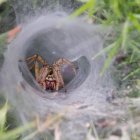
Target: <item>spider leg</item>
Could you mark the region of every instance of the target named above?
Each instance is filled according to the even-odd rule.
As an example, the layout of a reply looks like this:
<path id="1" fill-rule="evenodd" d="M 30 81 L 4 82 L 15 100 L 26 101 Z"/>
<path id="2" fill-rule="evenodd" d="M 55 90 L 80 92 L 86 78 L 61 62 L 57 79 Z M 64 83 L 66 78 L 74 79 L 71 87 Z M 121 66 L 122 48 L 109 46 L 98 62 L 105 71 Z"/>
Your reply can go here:
<path id="1" fill-rule="evenodd" d="M 38 56 L 37 54 L 34 55 L 33 56 L 29 57 L 26 60 L 28 66 L 29 66 L 29 68 L 31 71 L 35 67 L 36 60 Z M 33 65 L 32 63 L 34 63 Z M 31 64 L 32 64 L 32 65 Z M 30 65 L 31 65 L 31 66 Z M 36 69 L 36 68 L 35 68 Z"/>
<path id="2" fill-rule="evenodd" d="M 27 58 L 26 60 L 27 64 L 31 64 L 32 62 L 36 61 L 36 60 L 38 56 L 37 54 L 36 54 L 32 56 Z"/>
<path id="3" fill-rule="evenodd" d="M 62 59 L 59 59 L 53 64 L 54 74 L 55 77 L 57 82 L 56 86 L 56 90 L 60 89 L 58 88 L 60 87 L 64 87 L 64 83 L 63 78 L 61 73 L 61 69 L 60 69 L 62 65 L 63 65 L 67 64 L 71 66 L 75 74 L 76 74 L 76 70 L 74 64 L 68 60 L 66 59 L 60 58 Z"/>
<path id="4" fill-rule="evenodd" d="M 36 54 L 32 56 L 27 58 L 26 60 L 27 64 L 28 65 L 30 70 L 32 70 L 34 67 L 35 73 L 35 77 L 37 81 L 43 82 L 45 79 L 47 75 L 48 71 L 47 63 L 42 57 L 37 54 Z M 41 68 L 39 68 L 39 63 L 40 63 L 44 66 Z"/>
<path id="5" fill-rule="evenodd" d="M 46 89 L 46 85 L 45 80 L 48 72 L 48 68 L 49 67 L 45 66 L 40 69 L 39 66 L 38 62 L 35 62 L 35 78 L 36 80 L 41 86 L 44 90 Z"/>
<path id="6" fill-rule="evenodd" d="M 39 65 L 37 61 L 35 61 L 35 75 L 36 81 L 39 77 L 39 73 L 40 69 L 39 71 Z"/>
<path id="7" fill-rule="evenodd" d="M 56 83 L 55 90 L 58 91 L 60 86 L 61 86 L 61 81 L 58 75 L 59 75 L 58 72 L 58 70 L 54 68 L 53 72 L 54 74 L 55 80 L 56 78 Z"/>
<path id="8" fill-rule="evenodd" d="M 57 89 L 56 90 L 60 87 L 64 87 L 64 83 L 63 78 L 61 74 L 60 68 L 58 67 L 54 67 L 54 71 L 53 72 L 57 82 L 56 87 Z"/>
<path id="9" fill-rule="evenodd" d="M 53 65 L 55 67 L 61 67 L 61 66 L 66 64 L 71 66 L 75 74 L 76 74 L 76 67 L 73 63 L 66 59 L 62 58 L 58 59 Z"/>
<path id="10" fill-rule="evenodd" d="M 36 54 L 30 57 L 29 57 L 26 59 L 27 64 L 28 65 L 30 70 L 32 70 L 35 67 L 35 76 L 37 78 L 39 77 L 39 72 L 40 70 L 39 70 L 39 63 L 41 63 L 42 65 L 44 65 L 44 66 L 48 64 L 46 62 L 45 60 L 43 60 L 43 58 L 37 54 Z M 33 63 L 33 64 L 32 63 Z M 32 64 L 32 65 L 31 64 Z M 31 66 L 30 66 L 31 65 Z"/>
<path id="11" fill-rule="evenodd" d="M 42 57 L 37 54 L 36 54 L 32 56 L 27 58 L 26 61 L 28 65 L 32 63 L 33 62 L 37 61 L 41 63 L 43 65 L 47 65 L 47 64 L 45 60 L 44 61 Z"/>
<path id="12" fill-rule="evenodd" d="M 42 63 L 43 65 L 47 65 L 47 62 L 40 56 L 37 57 L 38 62 Z"/>
<path id="13" fill-rule="evenodd" d="M 44 67 L 43 67 L 39 70 L 38 74 L 39 72 L 37 79 L 36 80 L 41 82 L 45 81 L 45 79 L 48 73 L 48 67 L 46 66 Z"/>

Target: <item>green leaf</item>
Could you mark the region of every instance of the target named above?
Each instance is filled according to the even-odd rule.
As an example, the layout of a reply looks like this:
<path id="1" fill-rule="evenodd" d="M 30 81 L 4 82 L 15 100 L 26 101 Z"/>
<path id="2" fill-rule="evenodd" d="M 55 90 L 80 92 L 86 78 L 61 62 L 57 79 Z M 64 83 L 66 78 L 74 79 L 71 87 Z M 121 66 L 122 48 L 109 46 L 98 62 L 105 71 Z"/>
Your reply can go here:
<path id="1" fill-rule="evenodd" d="M 4 131 L 5 131 L 6 115 L 7 117 L 8 108 L 8 104 L 6 103 L 0 110 L 0 133 Z"/>
<path id="2" fill-rule="evenodd" d="M 112 61 L 114 56 L 117 54 L 118 50 L 120 47 L 120 39 L 117 40 L 117 41 L 112 44 L 112 46 L 113 48 L 109 51 L 107 59 L 106 59 L 102 70 L 101 71 L 100 75 L 101 77 L 110 65 Z"/>
<path id="3" fill-rule="evenodd" d="M 90 16 L 93 11 L 93 9 L 95 5 L 95 0 L 88 0 L 88 2 L 87 2 L 78 9 L 73 12 L 70 16 L 70 17 L 74 18 L 72 17 L 76 17 L 82 14 L 87 10 L 89 9 L 89 14 Z"/>
<path id="4" fill-rule="evenodd" d="M 126 22 L 124 24 L 122 34 L 122 45 L 121 46 L 123 50 L 125 47 L 127 47 L 126 43 L 128 39 L 128 35 L 129 27 L 129 21 L 127 19 Z"/>
<path id="5" fill-rule="evenodd" d="M 1 4 L 7 1 L 8 0 L 0 0 L 0 4 Z"/>
<path id="6" fill-rule="evenodd" d="M 8 35 L 7 33 L 3 33 L 1 34 L 0 35 L 0 47 L 5 44 L 7 39 Z"/>
<path id="7" fill-rule="evenodd" d="M 128 74 L 126 77 L 124 77 L 122 81 L 123 81 L 136 74 L 140 72 L 140 68 L 137 68 L 137 69 Z"/>
<path id="8" fill-rule="evenodd" d="M 2 56 L 6 48 L 6 43 L 7 37 L 7 33 L 2 33 L 4 34 L 0 34 L 0 58 Z"/>
<path id="9" fill-rule="evenodd" d="M 135 2 L 139 7 L 140 5 L 140 1 L 139 0 L 135 0 Z"/>
<path id="10" fill-rule="evenodd" d="M 132 63 L 135 56 L 135 50 L 132 50 L 132 55 L 131 53 L 130 61 L 128 62 Z"/>
<path id="11" fill-rule="evenodd" d="M 140 14 L 133 14 L 134 17 L 140 19 Z"/>
<path id="12" fill-rule="evenodd" d="M 110 0 L 110 5 L 112 8 L 112 9 L 116 15 L 116 16 L 120 17 L 121 15 L 121 13 L 119 7 L 119 1 L 117 0 Z"/>
<path id="13" fill-rule="evenodd" d="M 89 4 L 88 13 L 89 17 L 92 17 L 95 11 L 94 8 L 96 3 L 95 0 L 89 0 Z"/>
<path id="14" fill-rule="evenodd" d="M 14 129 L 5 133 L 0 133 L 0 140 L 13 140 L 19 137 L 22 133 L 26 132 L 26 131 L 36 127 L 36 123 L 34 122 L 30 122 L 32 123 L 29 123 L 25 125 Z"/>
<path id="15" fill-rule="evenodd" d="M 129 14 L 129 18 L 133 24 L 135 28 L 136 27 L 140 32 L 140 25 L 138 19 L 140 18 L 139 16 L 140 16 L 139 14 Z M 138 17 L 139 17 L 139 18 L 138 18 Z"/>
<path id="16" fill-rule="evenodd" d="M 106 53 L 112 49 L 116 43 L 116 42 L 113 43 L 103 49 L 94 56 L 93 55 L 92 60 L 94 60 L 98 57 L 105 53 Z"/>

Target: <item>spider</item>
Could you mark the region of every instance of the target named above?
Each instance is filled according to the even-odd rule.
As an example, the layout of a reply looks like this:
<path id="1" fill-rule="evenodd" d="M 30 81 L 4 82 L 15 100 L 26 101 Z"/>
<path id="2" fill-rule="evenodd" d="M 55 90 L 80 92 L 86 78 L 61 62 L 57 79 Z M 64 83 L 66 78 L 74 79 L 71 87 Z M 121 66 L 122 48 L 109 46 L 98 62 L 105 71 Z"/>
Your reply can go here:
<path id="1" fill-rule="evenodd" d="M 37 54 L 32 55 L 34 56 L 29 57 L 26 59 L 27 65 L 28 65 L 30 70 L 34 70 L 35 74 L 35 78 L 39 85 L 45 90 L 58 91 L 59 89 L 64 87 L 64 83 L 63 78 L 61 72 L 61 66 L 67 64 L 71 66 L 75 74 L 76 74 L 76 69 L 74 64 L 68 60 L 63 58 L 58 59 L 58 60 L 51 65 L 48 65 L 46 61 L 40 56 Z M 40 69 L 40 65 L 41 63 L 42 67 Z M 32 65 L 30 64 L 35 63 Z"/>

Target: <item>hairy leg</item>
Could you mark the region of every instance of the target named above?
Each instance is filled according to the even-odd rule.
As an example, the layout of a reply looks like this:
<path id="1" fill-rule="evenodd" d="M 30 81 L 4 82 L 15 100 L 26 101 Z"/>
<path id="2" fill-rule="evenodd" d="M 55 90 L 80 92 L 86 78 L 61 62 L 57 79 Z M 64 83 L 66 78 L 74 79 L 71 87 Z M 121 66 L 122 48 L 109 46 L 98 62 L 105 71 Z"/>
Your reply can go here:
<path id="1" fill-rule="evenodd" d="M 37 81 L 39 77 L 39 73 L 40 69 L 39 71 L 39 65 L 37 61 L 35 61 L 35 78 Z"/>
<path id="2" fill-rule="evenodd" d="M 66 64 L 71 66 L 75 74 L 76 74 L 76 69 L 74 64 L 68 60 L 63 58 L 61 58 L 57 60 L 53 65 L 55 67 L 61 67 L 61 66 Z"/>
<path id="3" fill-rule="evenodd" d="M 60 83 L 57 72 L 54 68 L 53 74 L 54 72 L 54 76 L 56 80 L 56 83 L 55 90 L 58 91 L 60 86 Z"/>
<path id="4" fill-rule="evenodd" d="M 36 54 L 32 56 L 27 58 L 26 61 L 28 65 L 32 63 L 37 61 L 41 63 L 43 65 L 47 65 L 46 61 L 40 56 L 37 54 Z"/>

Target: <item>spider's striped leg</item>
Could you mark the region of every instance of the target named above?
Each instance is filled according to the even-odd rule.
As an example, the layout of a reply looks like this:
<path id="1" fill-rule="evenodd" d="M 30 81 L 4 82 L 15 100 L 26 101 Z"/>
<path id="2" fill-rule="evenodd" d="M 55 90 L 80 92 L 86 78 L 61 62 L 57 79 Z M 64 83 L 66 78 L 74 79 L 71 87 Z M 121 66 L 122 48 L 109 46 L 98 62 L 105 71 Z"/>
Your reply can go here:
<path id="1" fill-rule="evenodd" d="M 37 54 L 36 54 L 32 56 L 27 58 L 26 61 L 28 65 L 35 61 L 37 61 L 41 63 L 42 65 L 46 65 L 47 64 L 45 60 L 40 56 Z"/>
<path id="2" fill-rule="evenodd" d="M 48 64 L 44 61 L 46 60 L 43 60 L 43 58 L 37 54 L 36 54 L 32 56 L 27 58 L 26 61 L 29 68 L 31 71 L 34 67 L 35 74 L 35 78 L 38 82 L 39 79 L 41 79 L 40 72 L 41 74 L 41 71 L 39 67 L 39 63 L 43 64 L 41 65 L 46 65 Z M 42 70 L 43 72 L 43 69 Z"/>
<path id="3" fill-rule="evenodd" d="M 34 66 L 35 64 L 35 79 L 38 80 L 39 76 L 39 70 L 40 72 L 39 67 L 39 65 L 37 61 L 36 60 Z"/>
<path id="4" fill-rule="evenodd" d="M 56 83 L 55 90 L 58 91 L 60 86 L 61 86 L 61 83 L 59 82 L 61 82 L 58 76 L 58 73 L 56 69 L 53 70 L 53 71 L 55 79 L 56 79 Z"/>
<path id="5" fill-rule="evenodd" d="M 37 54 L 36 54 L 32 56 L 27 58 L 26 60 L 27 64 L 31 64 L 32 62 L 36 61 L 36 60 L 38 56 Z"/>
<path id="6" fill-rule="evenodd" d="M 61 66 L 66 64 L 71 66 L 75 74 L 76 74 L 76 67 L 73 63 L 66 59 L 62 58 L 58 59 L 54 64 L 54 66 L 61 67 Z"/>
<path id="7" fill-rule="evenodd" d="M 57 82 L 59 86 L 58 88 L 63 87 L 64 87 L 64 84 L 63 77 L 62 77 L 60 69 L 58 67 L 54 67 L 54 72 L 53 72 Z M 56 85 L 56 87 L 57 87 L 57 86 Z"/>
<path id="8" fill-rule="evenodd" d="M 39 73 L 37 79 L 37 81 L 44 82 L 48 73 L 48 68 L 49 67 L 45 66 L 41 68 L 40 68 L 39 72 L 36 73 Z"/>
<path id="9" fill-rule="evenodd" d="M 35 61 L 36 61 L 36 59 L 37 59 L 38 55 L 36 54 L 30 57 L 29 57 L 26 59 L 27 64 L 30 70 L 32 70 L 35 67 Z M 33 63 L 33 64 L 32 63 Z M 32 64 L 32 65 L 31 64 Z"/>
<path id="10" fill-rule="evenodd" d="M 47 63 L 42 57 L 38 55 L 37 60 L 39 62 L 44 65 L 47 65 Z"/>

